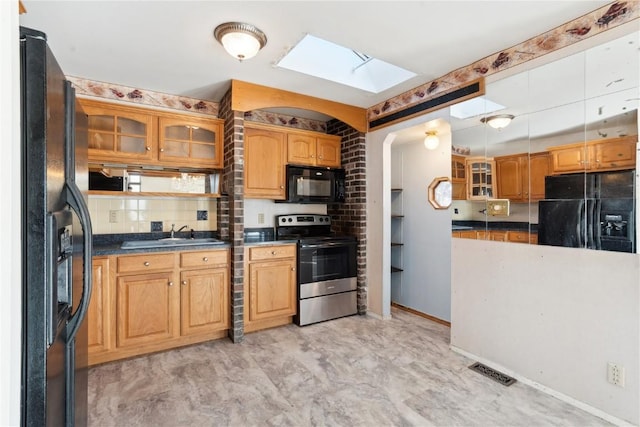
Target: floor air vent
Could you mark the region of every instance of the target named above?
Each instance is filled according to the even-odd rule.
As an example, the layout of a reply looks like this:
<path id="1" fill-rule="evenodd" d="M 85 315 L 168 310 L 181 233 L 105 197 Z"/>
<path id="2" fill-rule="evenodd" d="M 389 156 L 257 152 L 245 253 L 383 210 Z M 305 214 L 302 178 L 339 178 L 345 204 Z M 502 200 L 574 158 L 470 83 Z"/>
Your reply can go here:
<path id="1" fill-rule="evenodd" d="M 478 362 L 477 362 L 469 366 L 470 369 L 490 378 L 495 381 L 505 386 L 509 386 L 516 382 L 516 379 L 502 373 Z"/>

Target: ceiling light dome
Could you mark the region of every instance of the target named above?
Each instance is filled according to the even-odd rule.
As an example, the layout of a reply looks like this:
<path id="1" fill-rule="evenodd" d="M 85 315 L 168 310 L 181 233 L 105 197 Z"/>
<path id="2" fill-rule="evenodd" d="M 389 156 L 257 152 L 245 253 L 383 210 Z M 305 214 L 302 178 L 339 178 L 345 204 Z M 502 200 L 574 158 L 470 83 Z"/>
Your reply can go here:
<path id="1" fill-rule="evenodd" d="M 439 144 L 439 139 L 436 131 L 427 131 L 426 134 L 424 141 L 425 148 L 430 149 L 428 150 L 433 150 L 437 148 Z"/>
<path id="2" fill-rule="evenodd" d="M 509 125 L 514 118 L 514 116 L 509 114 L 500 114 L 482 118 L 481 121 L 482 123 L 486 123 L 490 126 L 498 130 L 504 128 Z"/>
<path id="3" fill-rule="evenodd" d="M 220 42 L 228 53 L 240 61 L 251 58 L 257 54 L 259 50 L 265 46 L 267 42 L 267 38 L 264 33 L 253 25 L 239 22 L 227 22 L 217 26 L 214 31 L 214 36 L 218 42 Z"/>

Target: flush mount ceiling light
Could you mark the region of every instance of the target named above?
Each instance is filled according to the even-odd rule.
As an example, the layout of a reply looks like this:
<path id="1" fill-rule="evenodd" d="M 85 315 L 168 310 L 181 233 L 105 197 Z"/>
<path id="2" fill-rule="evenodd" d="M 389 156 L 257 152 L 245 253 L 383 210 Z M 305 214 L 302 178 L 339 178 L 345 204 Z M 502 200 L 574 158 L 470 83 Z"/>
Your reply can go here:
<path id="1" fill-rule="evenodd" d="M 214 31 L 214 36 L 217 41 L 220 42 L 228 53 L 240 61 L 251 58 L 257 54 L 259 50 L 265 46 L 267 42 L 267 37 L 263 32 L 253 25 L 239 22 L 227 22 L 217 26 Z"/>
<path id="2" fill-rule="evenodd" d="M 499 115 L 489 116 L 481 119 L 481 123 L 486 123 L 490 126 L 498 130 L 504 128 L 509 125 L 512 120 L 513 120 L 515 116 L 508 114 L 501 114 Z"/>
<path id="3" fill-rule="evenodd" d="M 434 150 L 439 144 L 439 139 L 436 131 L 426 131 L 426 136 L 424 140 L 424 144 L 426 148 L 430 150 Z"/>

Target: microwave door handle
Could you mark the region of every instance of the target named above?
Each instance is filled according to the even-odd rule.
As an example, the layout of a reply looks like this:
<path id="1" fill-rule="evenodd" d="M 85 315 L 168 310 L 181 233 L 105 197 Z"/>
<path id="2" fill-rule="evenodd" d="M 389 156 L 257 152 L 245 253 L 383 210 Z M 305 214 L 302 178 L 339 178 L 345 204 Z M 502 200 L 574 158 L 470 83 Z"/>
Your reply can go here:
<path id="1" fill-rule="evenodd" d="M 82 194 L 74 181 L 68 181 L 65 186 L 67 202 L 78 216 L 83 232 L 83 294 L 77 310 L 70 318 L 68 326 L 68 340 L 72 340 L 78 331 L 83 320 L 86 316 L 92 292 L 92 230 L 89 211 L 85 202 Z"/>

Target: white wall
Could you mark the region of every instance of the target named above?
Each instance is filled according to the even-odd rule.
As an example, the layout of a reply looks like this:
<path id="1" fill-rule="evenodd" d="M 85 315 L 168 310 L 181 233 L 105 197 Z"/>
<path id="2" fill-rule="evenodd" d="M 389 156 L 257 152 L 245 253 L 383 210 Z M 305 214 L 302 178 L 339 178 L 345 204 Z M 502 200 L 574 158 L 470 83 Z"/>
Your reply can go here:
<path id="1" fill-rule="evenodd" d="M 367 300 L 368 313 L 384 318 L 390 318 L 390 263 L 391 251 L 390 247 L 391 183 L 391 145 L 396 137 L 396 133 L 415 126 L 422 126 L 429 121 L 448 116 L 448 111 L 441 110 L 424 116 L 418 117 L 375 131 L 367 133 L 366 161 L 367 173 L 366 183 L 367 199 L 367 252 L 366 271 L 368 291 Z"/>
<path id="2" fill-rule="evenodd" d="M 20 421 L 21 315 L 21 254 L 19 249 L 21 244 L 20 195 L 20 127 L 18 13 L 18 1 L 0 1 L 0 51 L 2 55 L 0 62 L 0 136 L 3 154 L 0 158 L 0 180 L 3 184 L 2 194 L 3 207 L 0 211 L 0 221 L 2 225 L 4 241 L 0 254 L 0 275 L 3 279 L 1 283 L 0 314 L 0 341 L 2 345 L 0 349 L 0 425 L 18 425 Z"/>
<path id="3" fill-rule="evenodd" d="M 557 247 L 512 244 L 464 239 L 452 239 L 452 317 L 451 342 L 453 346 L 616 417 L 636 424 L 640 423 L 640 309 L 640 255 Z M 624 365 L 626 372 L 626 384 L 623 388 L 607 383 L 607 361 Z"/>
<path id="4" fill-rule="evenodd" d="M 391 145 L 392 159 L 391 170 L 392 188 L 402 188 L 403 192 L 395 196 L 402 204 L 402 213 L 405 218 L 392 222 L 392 231 L 395 226 L 401 227 L 404 246 L 392 249 L 392 263 L 396 266 L 395 254 L 401 259 L 403 272 L 393 274 L 391 280 L 391 301 L 446 321 L 450 321 L 450 312 L 451 214 L 449 210 L 435 210 L 428 201 L 427 188 L 435 177 L 450 176 L 451 143 L 450 134 L 439 132 L 440 144 L 435 150 L 427 150 L 421 141 L 399 144 L 395 143 Z"/>

